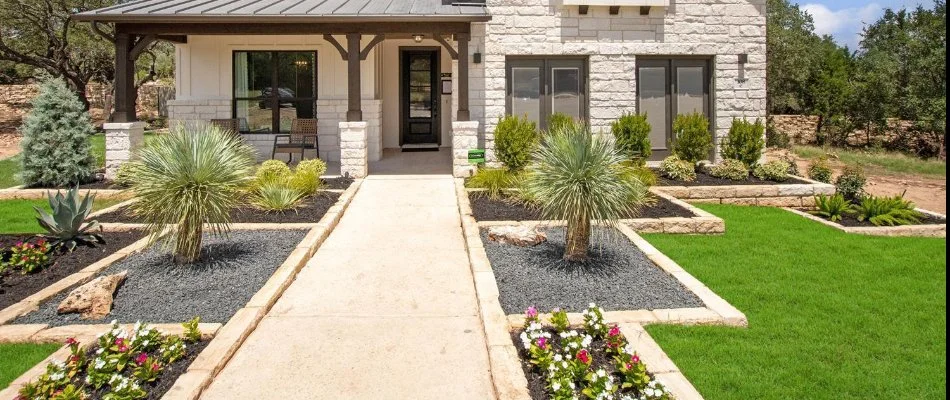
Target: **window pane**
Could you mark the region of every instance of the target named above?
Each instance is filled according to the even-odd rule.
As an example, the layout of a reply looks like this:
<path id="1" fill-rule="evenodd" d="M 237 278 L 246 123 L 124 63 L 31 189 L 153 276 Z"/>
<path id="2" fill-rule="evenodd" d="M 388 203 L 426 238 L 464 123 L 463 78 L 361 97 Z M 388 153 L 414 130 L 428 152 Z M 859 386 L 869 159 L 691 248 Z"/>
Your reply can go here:
<path id="1" fill-rule="evenodd" d="M 676 84 L 677 92 L 676 96 L 677 112 L 683 114 L 698 112 L 705 114 L 704 99 L 704 80 L 703 67 L 676 67 Z"/>
<path id="2" fill-rule="evenodd" d="M 293 120 L 299 118 L 315 118 L 314 110 L 315 106 L 315 101 L 311 99 L 306 100 L 292 101 L 282 100 L 280 103 L 280 110 L 279 114 L 280 132 L 290 132 Z"/>
<path id="3" fill-rule="evenodd" d="M 552 114 L 560 112 L 577 119 L 581 119 L 580 86 L 580 74 L 578 68 L 552 68 Z"/>
<path id="4" fill-rule="evenodd" d="M 265 92 L 269 92 L 273 77 L 273 72 L 272 53 L 268 52 L 236 52 L 234 58 L 234 93 L 236 98 L 252 98 L 261 96 Z"/>
<path id="5" fill-rule="evenodd" d="M 278 79 L 279 88 L 278 92 L 280 97 L 285 98 L 307 98 L 314 97 L 315 60 L 314 53 L 310 52 L 279 52 L 278 57 L 279 72 Z"/>
<path id="6" fill-rule="evenodd" d="M 668 121 L 666 96 L 667 76 L 665 67 L 640 67 L 638 84 L 640 113 L 646 113 L 648 122 L 651 126 L 650 140 L 652 149 L 663 150 L 667 148 L 667 140 L 669 136 L 667 130 L 667 119 Z"/>
<path id="7" fill-rule="evenodd" d="M 511 69 L 512 71 L 511 84 L 512 91 L 511 108 L 511 114 L 517 116 L 527 116 L 528 120 L 537 123 L 541 122 L 540 114 L 541 108 L 540 93 L 541 95 L 541 73 L 539 68 L 533 67 L 515 67 Z"/>
<path id="8" fill-rule="evenodd" d="M 241 124 L 244 131 L 252 133 L 272 132 L 272 107 L 268 101 L 254 100 L 236 100 L 236 118 L 242 119 Z"/>

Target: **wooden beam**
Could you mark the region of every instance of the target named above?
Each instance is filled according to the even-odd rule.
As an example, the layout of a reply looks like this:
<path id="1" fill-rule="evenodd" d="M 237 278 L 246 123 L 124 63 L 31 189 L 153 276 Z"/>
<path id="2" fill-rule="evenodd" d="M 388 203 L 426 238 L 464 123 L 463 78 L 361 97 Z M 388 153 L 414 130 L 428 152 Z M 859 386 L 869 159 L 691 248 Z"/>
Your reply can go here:
<path id="1" fill-rule="evenodd" d="M 116 39 L 114 35 L 105 32 L 100 25 L 101 23 L 94 20 L 91 25 L 92 30 L 99 35 L 104 38 L 111 43 L 115 43 Z"/>
<path id="2" fill-rule="evenodd" d="M 157 39 L 177 44 L 187 44 L 189 38 L 185 35 L 157 35 Z"/>
<path id="3" fill-rule="evenodd" d="M 362 121 L 361 100 L 361 84 L 360 57 L 361 43 L 360 45 L 361 35 L 358 33 L 351 33 L 346 35 L 347 41 L 348 82 L 348 102 L 347 121 L 351 122 Z"/>
<path id="4" fill-rule="evenodd" d="M 469 34 L 465 33 L 456 35 L 456 39 L 458 43 L 458 102 L 457 121 L 470 121 L 469 100 Z"/>
<path id="5" fill-rule="evenodd" d="M 134 76 L 135 72 L 135 63 L 132 57 L 133 40 L 132 36 L 126 33 L 116 33 L 115 38 L 115 95 L 114 102 L 115 112 L 113 115 L 113 122 L 132 122 L 136 121 Z"/>
<path id="6" fill-rule="evenodd" d="M 389 22 L 375 22 L 373 23 L 203 23 L 121 23 L 116 25 L 116 31 L 135 34 L 186 35 L 287 35 L 339 34 L 358 33 L 369 35 L 374 34 L 412 34 L 420 32 L 438 32 L 443 34 L 470 33 L 470 22 L 417 22 L 411 23 Z"/>
<path id="7" fill-rule="evenodd" d="M 371 41 L 360 53 L 360 60 L 366 60 L 370 52 L 373 48 L 384 40 L 385 40 L 385 35 L 381 34 L 377 34 Z"/>
<path id="8" fill-rule="evenodd" d="M 452 60 L 458 60 L 459 54 L 440 34 L 433 34 L 433 39 L 440 43 L 448 52 Z"/>
<path id="9" fill-rule="evenodd" d="M 134 62 L 139 56 L 143 52 L 153 43 L 157 40 L 157 35 L 146 35 L 138 38 L 130 51 L 129 58 Z"/>
<path id="10" fill-rule="evenodd" d="M 324 34 L 323 38 L 334 46 L 340 54 L 343 60 L 347 60 L 348 58 L 347 50 L 339 43 L 333 35 L 329 34 Z"/>

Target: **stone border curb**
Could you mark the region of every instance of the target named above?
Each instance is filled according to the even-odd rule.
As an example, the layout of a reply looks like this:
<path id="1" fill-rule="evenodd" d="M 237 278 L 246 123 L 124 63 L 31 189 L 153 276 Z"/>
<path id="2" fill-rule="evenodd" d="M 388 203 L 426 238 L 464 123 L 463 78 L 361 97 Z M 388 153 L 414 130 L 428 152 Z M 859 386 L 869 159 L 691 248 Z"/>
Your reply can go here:
<path id="1" fill-rule="evenodd" d="M 25 189 L 20 186 L 12 188 L 0 189 L 0 200 L 12 200 L 19 199 L 28 200 L 47 199 L 47 191 L 55 191 L 58 189 Z M 124 200 L 132 198 L 133 194 L 125 190 L 107 189 L 80 189 L 80 194 L 84 196 L 87 192 L 95 195 L 97 199 L 117 199 Z M 66 190 L 62 188 L 57 190 Z"/>
<path id="2" fill-rule="evenodd" d="M 808 219 L 847 233 L 875 236 L 900 237 L 931 237 L 946 238 L 946 224 L 914 225 L 869 227 L 847 227 L 835 222 L 830 221 L 801 210 L 787 207 L 783 207 L 783 209 Z M 918 208 L 917 211 L 932 216 L 946 219 L 945 215 Z"/>
<path id="3" fill-rule="evenodd" d="M 745 185 L 703 186 L 655 186 L 656 189 L 669 195 L 690 202 L 701 203 L 748 205 L 783 207 L 809 207 L 814 205 L 814 196 L 821 194 L 832 195 L 837 191 L 833 185 L 798 176 L 790 176 L 808 183 L 802 184 Z"/>
<path id="4" fill-rule="evenodd" d="M 315 223 L 234 223 L 229 226 L 232 231 L 249 230 L 294 230 L 311 229 L 319 225 L 319 222 Z M 131 223 L 101 223 L 100 225 L 107 231 L 137 229 L 147 229 L 147 224 Z M 211 225 L 206 224 L 204 228 L 210 229 Z"/>

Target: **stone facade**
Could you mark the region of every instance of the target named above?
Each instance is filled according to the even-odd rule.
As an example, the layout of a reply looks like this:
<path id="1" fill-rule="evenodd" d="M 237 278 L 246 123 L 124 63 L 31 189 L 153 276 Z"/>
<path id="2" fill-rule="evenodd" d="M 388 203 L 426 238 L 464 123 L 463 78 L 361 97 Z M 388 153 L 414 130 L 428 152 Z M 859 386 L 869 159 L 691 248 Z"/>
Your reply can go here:
<path id="1" fill-rule="evenodd" d="M 144 136 L 145 122 L 133 122 L 131 123 L 106 123 L 103 127 L 105 131 L 106 141 L 105 161 L 106 165 L 105 176 L 108 179 L 114 179 L 120 166 L 131 159 L 133 152 L 144 144 Z"/>
<path id="2" fill-rule="evenodd" d="M 368 122 L 339 122 L 339 129 L 341 165 L 341 175 L 353 178 L 364 178 L 368 173 L 368 134 L 367 130 L 368 126 Z"/>
<path id="3" fill-rule="evenodd" d="M 474 173 L 475 167 L 468 162 L 468 151 L 474 149 L 478 148 L 478 131 L 479 123 L 476 121 L 458 121 L 453 123 L 453 140 L 452 144 L 453 158 L 453 175 L 456 177 L 466 177 L 470 176 Z"/>
<path id="4" fill-rule="evenodd" d="M 780 207 L 813 207 L 815 203 L 813 198 L 817 195 L 833 195 L 836 191 L 835 186 L 799 177 L 794 177 L 808 183 L 800 184 L 746 185 L 707 186 L 658 186 L 653 189 L 657 191 L 692 203 L 703 203 L 749 205 Z"/>

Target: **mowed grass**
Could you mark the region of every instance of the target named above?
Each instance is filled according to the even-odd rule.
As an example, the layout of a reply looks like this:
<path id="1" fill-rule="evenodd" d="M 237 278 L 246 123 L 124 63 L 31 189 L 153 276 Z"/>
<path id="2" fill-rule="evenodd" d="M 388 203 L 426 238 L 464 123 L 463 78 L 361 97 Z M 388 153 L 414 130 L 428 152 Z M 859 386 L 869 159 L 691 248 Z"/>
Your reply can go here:
<path id="1" fill-rule="evenodd" d="M 814 159 L 826 154 L 834 154 L 838 160 L 847 165 L 861 165 L 873 170 L 893 174 L 918 174 L 938 178 L 946 178 L 946 162 L 938 159 L 922 159 L 896 152 L 874 151 L 868 151 L 834 148 L 826 148 L 814 146 L 794 146 L 792 150 L 796 155 L 806 159 Z"/>
<path id="2" fill-rule="evenodd" d="M 39 207 L 49 212 L 50 208 L 47 200 L 0 200 L 0 234 L 43 233 L 45 232 L 36 221 L 37 214 L 33 207 Z M 103 209 L 119 203 L 125 200 L 100 199 L 96 199 L 93 205 L 94 211 Z M 85 192 L 81 190 L 79 196 L 85 196 Z"/>
<path id="3" fill-rule="evenodd" d="M 649 325 L 649 332 L 706 399 L 931 399 L 946 398 L 946 243 L 945 239 L 869 237 L 843 233 L 778 209 L 715 205 L 701 207 L 725 219 L 728 232 L 723 236 L 644 235 L 646 239 L 725 299 L 745 313 L 750 323 L 748 328 Z"/>
<path id="4" fill-rule="evenodd" d="M 56 351 L 62 345 L 54 344 L 0 344 L 0 390 L 6 388 L 12 381 Z"/>

